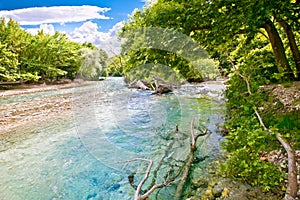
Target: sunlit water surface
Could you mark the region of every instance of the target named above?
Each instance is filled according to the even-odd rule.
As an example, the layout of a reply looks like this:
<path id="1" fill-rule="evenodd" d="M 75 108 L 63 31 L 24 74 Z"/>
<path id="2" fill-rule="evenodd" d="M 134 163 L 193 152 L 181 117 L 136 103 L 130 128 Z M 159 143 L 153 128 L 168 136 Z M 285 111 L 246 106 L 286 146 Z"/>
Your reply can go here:
<path id="1" fill-rule="evenodd" d="M 148 163 L 140 161 L 132 162 L 123 162 L 135 158 L 146 158 L 151 159 L 158 163 L 170 141 L 175 138 L 178 142 L 174 145 L 170 159 L 185 159 L 189 151 L 190 131 L 190 122 L 194 118 L 196 124 L 205 124 L 212 133 L 203 139 L 199 141 L 199 151 L 202 157 L 216 155 L 220 148 L 220 136 L 215 133 L 217 124 L 222 123 L 223 107 L 222 93 L 224 86 L 220 84 L 185 85 L 175 90 L 173 94 L 157 96 L 153 95 L 148 91 L 140 91 L 127 88 L 122 78 L 111 78 L 85 87 L 23 95 L 0 100 L 2 104 L 21 101 L 29 101 L 34 98 L 43 98 L 55 95 L 72 93 L 74 118 L 49 126 L 43 126 L 38 132 L 31 134 L 25 139 L 11 145 L 0 153 L 0 200 L 44 200 L 65 199 L 70 200 L 87 199 L 132 199 L 134 191 L 128 183 L 127 176 L 132 173 L 136 173 L 136 184 L 142 178 Z M 172 199 L 175 187 L 167 187 L 156 196 L 160 199 Z M 179 133 L 173 134 L 177 123 L 179 127 Z M 157 177 L 159 181 L 163 177 Z"/>

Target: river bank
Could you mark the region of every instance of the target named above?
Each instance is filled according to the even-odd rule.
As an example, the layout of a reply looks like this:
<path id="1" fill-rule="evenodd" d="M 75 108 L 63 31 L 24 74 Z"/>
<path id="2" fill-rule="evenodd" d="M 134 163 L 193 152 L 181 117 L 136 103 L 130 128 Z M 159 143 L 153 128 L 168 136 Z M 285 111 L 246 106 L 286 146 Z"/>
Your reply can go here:
<path id="1" fill-rule="evenodd" d="M 24 137 L 24 133 L 31 133 L 36 131 L 41 125 L 46 126 L 55 123 L 59 123 L 59 121 L 73 118 L 72 117 L 72 88 L 80 87 L 96 83 L 95 82 L 73 81 L 73 82 L 62 84 L 54 84 L 48 85 L 44 84 L 32 85 L 21 85 L 16 88 L 8 90 L 0 90 L 0 142 L 3 144 L 9 141 L 11 143 Z M 36 95 L 52 91 L 60 91 L 60 90 L 65 92 L 50 96 L 43 96 L 43 97 Z M 22 99 L 24 95 L 29 95 L 29 97 Z M 9 99 L 19 99 L 16 101 L 12 101 Z"/>
<path id="2" fill-rule="evenodd" d="M 19 95 L 37 92 L 40 92 L 53 90 L 64 89 L 69 88 L 78 87 L 95 83 L 94 81 L 84 81 L 80 79 L 75 79 L 74 81 L 68 80 L 63 81 L 50 84 L 43 83 L 31 84 L 27 84 L 13 85 L 0 88 L 0 96 L 1 98 L 15 95 Z"/>

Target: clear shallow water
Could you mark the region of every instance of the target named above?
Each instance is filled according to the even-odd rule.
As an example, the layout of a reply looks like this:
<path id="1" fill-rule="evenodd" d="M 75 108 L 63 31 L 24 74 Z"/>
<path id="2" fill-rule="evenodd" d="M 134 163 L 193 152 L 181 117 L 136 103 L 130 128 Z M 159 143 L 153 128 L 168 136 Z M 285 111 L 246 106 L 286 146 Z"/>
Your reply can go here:
<path id="1" fill-rule="evenodd" d="M 137 182 L 144 174 L 147 163 L 139 162 L 122 162 L 122 161 L 138 157 L 148 158 L 155 161 L 153 169 L 160 160 L 172 138 L 177 139 L 172 150 L 172 155 L 167 155 L 171 159 L 184 159 L 188 153 L 189 147 L 189 130 L 191 118 L 196 118 L 196 123 L 205 123 L 213 133 L 200 142 L 204 144 L 200 147 L 201 156 L 212 155 L 218 153 L 220 137 L 214 132 L 217 123 L 223 122 L 221 115 L 223 106 L 220 93 L 223 88 L 219 85 L 208 85 L 194 86 L 188 85 L 177 90 L 172 95 L 154 96 L 150 92 L 127 89 L 122 78 L 112 78 L 92 85 L 63 91 L 73 92 L 73 107 L 75 119 L 44 128 L 0 153 L 0 199 L 8 200 L 50 199 L 132 199 L 134 191 L 128 183 L 127 176 L 131 173 L 136 173 Z M 159 192 L 159 199 L 172 199 L 173 187 L 169 187 Z M 41 96 L 58 95 L 58 91 L 29 96 L 22 96 L 23 99 L 30 98 L 44 98 Z M 177 123 L 181 134 L 174 135 L 173 131 Z M 16 97 L 9 102 L 17 101 L 20 97 Z"/>

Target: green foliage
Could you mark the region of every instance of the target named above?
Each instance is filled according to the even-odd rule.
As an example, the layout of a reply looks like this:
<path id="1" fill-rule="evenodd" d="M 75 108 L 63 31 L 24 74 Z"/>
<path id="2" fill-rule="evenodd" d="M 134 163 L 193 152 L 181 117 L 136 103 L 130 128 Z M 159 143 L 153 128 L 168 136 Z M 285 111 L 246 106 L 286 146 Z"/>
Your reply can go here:
<path id="1" fill-rule="evenodd" d="M 17 55 L 9 50 L 7 47 L 7 45 L 3 44 L 0 41 L 0 80 L 7 81 L 14 81 L 18 79 L 19 78 L 18 69 L 18 64 Z"/>
<path id="2" fill-rule="evenodd" d="M 82 60 L 81 62 L 81 66 L 78 73 L 78 77 L 88 80 L 96 80 L 100 77 L 106 76 L 107 64 L 108 56 L 106 52 L 102 50 L 98 50 L 94 49 L 94 50 L 88 48 L 84 48 L 79 51 Z"/>
<path id="3" fill-rule="evenodd" d="M 147 69 L 142 67 L 148 64 L 156 64 L 156 66 L 160 65 L 167 66 L 176 74 L 176 77 L 180 77 L 188 81 L 193 81 L 198 82 L 203 80 L 202 76 L 197 70 L 194 65 L 193 65 L 186 60 L 182 58 L 174 53 L 162 50 L 156 49 L 141 49 L 138 51 L 134 51 L 128 52 L 125 58 L 125 66 L 123 70 L 124 74 L 131 73 L 132 76 L 132 71 L 136 71 L 137 69 L 142 70 L 141 72 L 135 72 L 141 74 Z M 151 69 L 158 72 L 161 70 L 158 68 Z M 137 77 L 133 78 L 137 80 Z M 155 73 L 154 71 L 151 73 Z"/>
<path id="4" fill-rule="evenodd" d="M 178 15 L 177 11 L 173 11 L 172 5 L 165 7 L 165 5 L 156 9 L 156 4 L 144 12 L 136 11 L 131 18 L 130 22 L 126 23 L 120 35 L 127 39 L 125 43 L 122 47 L 123 52 L 125 56 L 124 63 L 124 71 L 125 75 L 129 71 L 138 66 L 151 63 L 156 64 L 160 64 L 172 68 L 178 75 L 182 76 L 186 81 L 197 82 L 203 81 L 203 74 L 207 79 L 212 72 L 207 73 L 202 73 L 207 71 L 204 68 L 214 67 L 214 62 L 208 58 L 208 55 L 201 49 L 199 45 L 195 46 L 196 42 L 189 37 L 185 35 L 179 30 L 173 30 L 176 22 L 172 23 L 169 19 L 170 18 L 169 14 L 176 16 Z M 177 7 L 180 11 L 185 10 L 181 5 L 181 8 Z M 156 14 L 163 11 L 164 15 L 157 15 Z M 160 28 L 150 28 L 158 26 Z M 202 67 L 201 71 L 198 69 Z"/>
<path id="5" fill-rule="evenodd" d="M 298 111 L 286 112 L 278 111 L 275 109 L 271 109 L 267 110 L 262 113 L 264 117 L 266 125 L 273 128 L 274 129 L 282 134 L 285 138 L 289 140 L 295 149 L 300 149 L 300 134 L 299 136 L 300 128 L 300 112 Z M 269 102 L 271 103 L 274 101 L 270 100 Z"/>
<path id="6" fill-rule="evenodd" d="M 269 133 L 263 130 L 254 112 L 254 108 L 258 109 L 266 126 L 281 133 L 285 133 L 290 142 L 298 145 L 299 137 L 296 133 L 300 130 L 299 126 L 291 122 L 291 118 L 297 118 L 299 114 L 294 113 L 288 114 L 282 113 L 276 108 L 269 106 L 274 104 L 273 98 L 260 89 L 260 86 L 276 82 L 280 82 L 284 80 L 284 74 L 279 72 L 274 58 L 271 46 L 263 32 L 252 37 L 254 38 L 249 41 L 245 36 L 240 36 L 235 49 L 231 54 L 232 58 L 236 62 L 236 67 L 240 73 L 248 79 L 252 94 L 249 96 L 246 83 L 242 78 L 235 73 L 235 70 L 231 70 L 230 79 L 227 83 L 228 87 L 226 92 L 227 102 L 227 114 L 228 118 L 225 124 L 226 129 L 230 132 L 222 146 L 228 154 L 226 161 L 219 167 L 222 174 L 239 180 L 246 181 L 253 185 L 261 185 L 266 191 L 278 185 L 283 181 L 284 173 L 279 171 L 279 167 L 269 162 L 261 161 L 261 152 L 269 152 L 273 150 L 282 148 L 276 139 L 275 135 Z"/>
<path id="7" fill-rule="evenodd" d="M 241 80 L 237 81 L 238 77 L 234 75 L 235 79 L 230 79 L 230 88 L 227 92 L 227 96 L 229 100 L 227 103 L 228 119 L 225 124 L 225 126 L 228 130 L 229 134 L 223 144 L 223 148 L 228 153 L 226 161 L 220 166 L 220 171 L 223 175 L 243 181 L 245 181 L 253 185 L 261 185 L 266 191 L 280 184 L 284 177 L 284 173 L 279 171 L 279 166 L 261 160 L 261 152 L 268 152 L 280 148 L 279 143 L 278 143 L 274 134 L 270 134 L 262 128 L 254 112 L 253 108 L 257 106 L 267 98 L 263 96 L 257 96 L 257 94 L 248 95 L 245 89 L 245 83 Z"/>
<path id="8" fill-rule="evenodd" d="M 122 55 L 118 55 L 120 56 L 115 56 L 110 58 L 109 60 L 108 58 L 107 65 L 107 75 L 112 76 L 122 76 L 124 74 L 123 71 L 124 70 L 123 63 L 123 59 L 124 59 Z"/>
<path id="9" fill-rule="evenodd" d="M 239 148 L 228 155 L 226 162 L 220 165 L 220 170 L 225 176 L 242 181 L 247 182 L 252 185 L 262 185 L 263 189 L 267 191 L 280 184 L 284 179 L 284 173 L 280 172 L 279 169 L 280 167 L 268 162 L 261 161 L 259 153 L 255 152 L 251 152 L 248 148 Z"/>
<path id="10" fill-rule="evenodd" d="M 241 77 L 234 73 L 230 77 L 226 94 L 228 100 L 226 104 L 227 108 L 227 120 L 224 127 L 230 132 L 223 144 L 223 148 L 228 154 L 226 161 L 220 167 L 220 171 L 223 175 L 247 182 L 253 185 L 261 185 L 266 191 L 278 185 L 284 180 L 284 173 L 278 170 L 279 166 L 276 166 L 272 163 L 261 160 L 262 152 L 268 152 L 275 150 L 282 149 L 274 134 L 271 134 L 263 129 L 258 120 L 254 112 L 254 108 L 258 109 L 266 126 L 275 132 L 279 132 L 285 135 L 288 140 L 293 144 L 296 149 L 299 148 L 299 134 L 300 129 L 299 122 L 299 112 L 287 113 L 282 113 L 279 108 L 270 106 L 274 104 L 274 99 L 263 90 L 260 89 L 260 86 L 272 82 L 273 76 L 263 76 L 264 68 L 257 70 L 252 69 L 251 63 L 245 64 L 241 61 L 239 67 L 239 71 L 249 79 L 252 95 L 248 94 L 246 82 Z M 255 63 L 260 58 L 260 54 L 253 54 L 249 53 L 248 56 L 252 57 Z M 247 56 L 244 56 L 243 59 L 247 61 Z M 261 63 L 261 67 L 265 63 Z"/>
<path id="11" fill-rule="evenodd" d="M 31 35 L 24 30 L 20 28 L 19 24 L 10 19 L 6 24 L 4 17 L 0 19 L 0 82 L 15 81 L 41 81 L 45 80 L 50 81 L 56 80 L 64 78 L 74 79 L 81 68 L 82 62 L 87 59 L 80 57 L 80 49 L 85 48 L 93 49 L 97 51 L 95 46 L 89 43 L 85 43 L 82 45 L 69 41 L 66 35 L 57 32 L 53 35 L 46 34 L 40 30 L 36 36 Z M 95 57 L 95 59 L 100 59 L 94 61 L 94 67 L 97 62 L 96 74 L 102 74 L 102 69 L 98 67 L 103 65 L 103 59 L 107 59 L 107 54 L 100 50 L 100 54 L 104 56 Z M 88 57 L 91 55 L 83 55 Z"/>
<path id="12" fill-rule="evenodd" d="M 126 82 L 131 83 L 135 81 L 142 80 L 147 81 L 145 82 L 152 84 L 154 87 L 154 77 L 158 77 L 166 82 L 171 83 L 174 85 L 180 85 L 181 80 L 183 79 L 178 72 L 168 66 L 167 66 L 160 64 L 146 64 L 139 66 L 127 72 L 124 77 Z"/>

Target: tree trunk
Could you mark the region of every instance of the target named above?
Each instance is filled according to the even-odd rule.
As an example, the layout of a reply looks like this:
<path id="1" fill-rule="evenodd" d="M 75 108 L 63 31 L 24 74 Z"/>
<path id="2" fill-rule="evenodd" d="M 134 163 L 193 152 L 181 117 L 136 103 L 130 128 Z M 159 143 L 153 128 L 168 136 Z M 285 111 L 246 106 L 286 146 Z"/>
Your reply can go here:
<path id="1" fill-rule="evenodd" d="M 294 76 L 291 68 L 289 64 L 286 56 L 285 51 L 283 44 L 283 43 L 276 28 L 271 20 L 267 20 L 263 25 L 263 27 L 267 32 L 274 54 L 277 65 L 279 72 L 285 72 L 289 78 L 294 78 Z"/>
<path id="2" fill-rule="evenodd" d="M 300 78 L 300 55 L 299 50 L 296 43 L 295 37 L 293 33 L 292 29 L 288 23 L 282 19 L 280 19 L 279 22 L 280 24 L 284 29 L 287 35 L 291 51 L 292 51 L 293 56 L 295 63 L 296 66 L 298 79 Z"/>

